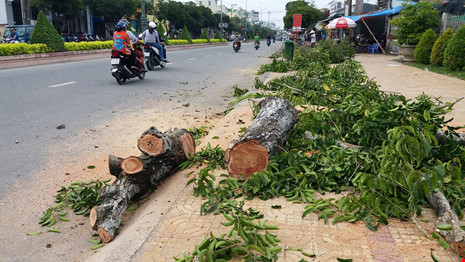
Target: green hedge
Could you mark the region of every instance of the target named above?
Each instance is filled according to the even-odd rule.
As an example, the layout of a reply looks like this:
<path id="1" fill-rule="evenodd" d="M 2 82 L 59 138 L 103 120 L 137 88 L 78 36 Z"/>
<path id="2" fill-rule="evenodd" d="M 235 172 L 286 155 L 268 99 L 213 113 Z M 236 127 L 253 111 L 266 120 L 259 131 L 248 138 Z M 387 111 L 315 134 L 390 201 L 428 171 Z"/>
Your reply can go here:
<path id="1" fill-rule="evenodd" d="M 192 42 L 193 44 L 197 44 L 208 43 L 208 40 L 206 39 L 193 39 Z"/>
<path id="2" fill-rule="evenodd" d="M 0 56 L 18 55 L 25 54 L 46 53 L 51 52 L 52 50 L 48 48 L 46 44 L 32 44 L 22 43 L 18 43 L 16 44 L 4 44 L 0 45 Z"/>
<path id="3" fill-rule="evenodd" d="M 215 43 L 224 42 L 228 41 L 225 39 L 221 39 L 221 42 L 220 39 L 210 39 L 210 43 Z"/>
<path id="4" fill-rule="evenodd" d="M 109 41 L 86 42 L 82 42 L 76 43 L 78 42 L 73 42 L 65 43 L 65 49 L 68 51 L 90 50 L 99 49 L 109 49 L 113 46 L 113 41 L 111 40 L 107 40 Z"/>
<path id="5" fill-rule="evenodd" d="M 0 56 L 19 55 L 26 54 L 45 53 L 54 52 L 44 44 L 36 44 L 18 43 L 16 44 L 4 44 L 0 45 Z M 111 39 L 107 41 L 85 42 L 70 42 L 64 43 L 66 52 L 67 51 L 94 50 L 99 49 L 110 49 L 114 43 Z M 180 39 L 173 39 L 168 42 L 168 45 L 184 45 L 189 44 L 188 40 Z M 207 39 L 195 39 L 192 44 L 199 44 L 208 43 Z M 211 39 L 210 42 L 213 43 L 217 43 L 221 41 L 218 39 Z M 223 38 L 221 42 L 227 42 Z"/>
<path id="6" fill-rule="evenodd" d="M 168 45 L 185 45 L 189 44 L 189 41 L 184 39 L 170 39 L 168 43 Z"/>

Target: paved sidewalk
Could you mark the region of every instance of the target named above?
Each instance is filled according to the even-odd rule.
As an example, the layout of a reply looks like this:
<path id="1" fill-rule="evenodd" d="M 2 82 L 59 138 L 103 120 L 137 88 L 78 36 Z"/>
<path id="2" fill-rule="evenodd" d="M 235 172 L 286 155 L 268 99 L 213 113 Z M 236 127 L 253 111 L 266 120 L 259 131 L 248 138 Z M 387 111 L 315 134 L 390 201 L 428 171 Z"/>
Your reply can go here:
<path id="1" fill-rule="evenodd" d="M 330 224 L 325 225 L 322 220 L 318 220 L 316 214 L 309 214 L 305 219 L 301 218 L 305 204 L 292 204 L 283 198 L 276 198 L 266 201 L 255 199 L 247 202 L 247 206 L 262 211 L 269 223 L 280 226 L 276 233 L 281 240 L 280 247 L 298 247 L 315 254 L 315 258 L 306 257 L 299 252 L 280 252 L 279 261 L 298 261 L 303 258 L 309 261 L 336 261 L 336 258 L 350 258 L 354 261 L 400 262 L 431 261 L 430 251 L 434 248 L 434 255 L 441 261 L 458 261 L 453 252 L 442 248 L 434 241 L 428 239 L 413 223 L 390 219 L 388 226 L 380 225 L 379 230 L 375 232 L 368 230 L 363 222 Z M 90 257 L 89 261 L 173 261 L 174 256 L 181 256 L 185 252 L 190 252 L 210 231 L 217 235 L 224 233 L 225 228 L 219 224 L 225 219 L 219 215 L 208 214 L 204 216 L 199 215 L 200 205 L 206 200 L 192 196 L 192 186 L 186 187 L 188 170 L 176 173 L 164 182 L 138 210 L 132 219 L 125 221 L 125 226 L 115 240 Z M 377 81 L 385 91 L 402 93 L 411 99 L 422 92 L 435 96 L 441 96 L 449 102 L 465 94 L 465 81 L 460 80 L 406 66 L 392 61 L 393 57 L 377 55 L 362 55 L 355 58 L 365 66 L 369 76 Z M 251 107 L 247 101 L 243 101 L 224 118 L 217 122 L 214 129 L 204 138 L 198 150 L 208 142 L 226 149 L 230 140 L 238 137 L 240 128 L 248 126 L 252 123 Z M 433 210 L 425 209 L 422 218 L 429 222 L 418 222 L 430 235 L 434 229 L 435 216 Z M 461 101 L 451 115 L 457 118 L 454 123 L 465 124 L 465 118 L 463 114 L 465 103 Z M 271 205 L 281 205 L 283 209 L 272 209 Z M 219 171 L 214 174 L 218 176 L 227 171 Z M 246 123 L 239 125 L 240 120 Z M 220 139 L 211 139 L 216 136 Z"/>
<path id="2" fill-rule="evenodd" d="M 408 98 L 414 98 L 423 93 L 433 97 L 441 97 L 442 102 L 453 102 L 460 98 L 465 97 L 465 81 L 460 79 L 420 69 L 402 64 L 394 61 L 395 56 L 361 54 L 356 56 L 356 60 L 360 62 L 364 67 L 369 77 L 374 79 L 381 86 L 380 89 L 387 92 L 395 92 L 403 94 Z M 465 125 L 465 99 L 455 105 L 454 110 L 447 115 L 454 118 L 452 125 Z"/>

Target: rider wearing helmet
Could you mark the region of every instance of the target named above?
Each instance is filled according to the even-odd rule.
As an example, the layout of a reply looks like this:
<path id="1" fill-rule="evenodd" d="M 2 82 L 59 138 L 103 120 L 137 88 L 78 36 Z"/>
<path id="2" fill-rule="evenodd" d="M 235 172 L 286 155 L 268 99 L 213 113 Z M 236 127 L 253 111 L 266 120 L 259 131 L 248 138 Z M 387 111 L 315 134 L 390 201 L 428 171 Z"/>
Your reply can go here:
<path id="1" fill-rule="evenodd" d="M 126 32 L 126 25 L 123 21 L 119 21 L 115 27 L 115 31 L 113 35 L 114 43 L 112 49 L 120 52 L 127 56 L 130 56 L 131 60 L 131 67 L 134 68 L 138 68 L 135 66 L 136 62 L 136 57 L 134 53 L 132 44 L 128 35 Z"/>
<path id="2" fill-rule="evenodd" d="M 135 29 L 131 27 L 130 22 L 126 19 L 124 18 L 120 20 L 120 22 L 124 22 L 127 30 L 126 31 L 130 39 L 131 43 L 133 47 L 133 51 L 135 54 L 136 58 L 138 62 L 140 72 L 141 71 L 145 71 L 144 64 L 144 56 L 142 48 L 140 46 L 139 39 L 134 35 Z"/>
<path id="3" fill-rule="evenodd" d="M 161 40 L 159 35 L 156 29 L 157 25 L 155 22 L 150 22 L 148 26 L 148 29 L 143 32 L 142 35 L 142 39 L 146 45 L 150 45 L 154 46 L 159 50 L 160 58 L 160 59 L 165 62 L 169 62 L 165 59 L 166 55 L 164 49 L 160 44 Z"/>

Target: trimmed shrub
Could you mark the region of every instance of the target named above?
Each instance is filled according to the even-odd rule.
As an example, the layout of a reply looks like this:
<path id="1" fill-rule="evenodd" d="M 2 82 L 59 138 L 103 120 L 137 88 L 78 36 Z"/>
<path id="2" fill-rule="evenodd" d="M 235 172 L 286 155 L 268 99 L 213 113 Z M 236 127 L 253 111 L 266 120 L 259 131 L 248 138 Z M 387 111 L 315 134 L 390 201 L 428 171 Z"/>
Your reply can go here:
<path id="1" fill-rule="evenodd" d="M 430 60 L 431 64 L 438 66 L 442 66 L 443 64 L 444 56 L 445 48 L 446 50 L 448 44 L 452 38 L 453 36 L 453 31 L 449 28 L 437 39 L 433 47 L 431 54 Z"/>
<path id="2" fill-rule="evenodd" d="M 214 39 L 221 39 L 221 36 L 219 30 L 216 30 L 214 37 Z"/>
<path id="3" fill-rule="evenodd" d="M 206 39 L 208 43 L 209 41 L 210 43 L 210 39 L 209 37 L 206 29 L 203 29 L 202 33 L 200 37 L 200 39 Z"/>
<path id="4" fill-rule="evenodd" d="M 445 51 L 444 56 L 444 65 L 448 67 L 452 70 L 465 70 L 465 25 L 462 25 L 456 32 L 450 41 Z"/>
<path id="5" fill-rule="evenodd" d="M 165 39 L 165 44 L 168 44 L 169 41 L 167 37 L 164 35 L 165 33 L 166 32 L 164 27 L 162 23 L 160 22 L 159 22 L 156 29 L 160 36 L 161 37 Z"/>
<path id="6" fill-rule="evenodd" d="M 45 53 L 52 52 L 45 44 L 33 44 L 21 43 L 17 43 L 15 44 L 4 44 L 0 45 L 0 56 L 18 55 L 27 54 Z"/>
<path id="7" fill-rule="evenodd" d="M 53 26 L 46 18 L 45 14 L 41 10 L 37 19 L 36 25 L 34 27 L 30 41 L 31 44 L 38 44 L 42 43 L 48 45 L 46 46 L 55 52 L 65 51 L 64 43 L 57 31 Z"/>
<path id="8" fill-rule="evenodd" d="M 428 29 L 423 33 L 421 38 L 419 42 L 414 51 L 414 59 L 415 61 L 420 62 L 424 64 L 429 64 L 433 46 L 437 39 L 436 35 L 432 29 Z"/>
<path id="9" fill-rule="evenodd" d="M 171 45 L 185 45 L 189 44 L 189 41 L 184 39 L 177 39 L 173 40 L 173 39 L 171 40 L 166 44 Z"/>
<path id="10" fill-rule="evenodd" d="M 192 39 L 190 34 L 186 26 L 185 25 L 180 36 L 180 40 L 181 39 L 187 40 L 190 43 L 192 43 Z"/>
<path id="11" fill-rule="evenodd" d="M 208 43 L 208 40 L 206 39 L 196 39 L 192 40 L 192 43 L 195 44 L 199 44 Z"/>

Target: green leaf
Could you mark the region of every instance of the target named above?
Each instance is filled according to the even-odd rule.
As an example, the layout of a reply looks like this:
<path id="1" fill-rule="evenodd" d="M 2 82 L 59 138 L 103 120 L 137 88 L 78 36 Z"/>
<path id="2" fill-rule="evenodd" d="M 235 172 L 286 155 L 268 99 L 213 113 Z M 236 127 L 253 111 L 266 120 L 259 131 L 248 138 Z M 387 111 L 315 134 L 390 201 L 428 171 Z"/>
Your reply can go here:
<path id="1" fill-rule="evenodd" d="M 433 262 L 440 262 L 433 254 L 433 249 L 431 249 L 431 257 L 433 260 Z"/>
<path id="2" fill-rule="evenodd" d="M 217 136 L 213 136 L 212 139 L 219 139 L 221 137 Z"/>
<path id="3" fill-rule="evenodd" d="M 449 249 L 450 247 L 450 245 L 443 239 L 441 238 L 437 240 L 438 244 L 445 249 Z"/>
<path id="4" fill-rule="evenodd" d="M 280 209 L 283 207 L 280 205 L 272 205 L 271 208 L 274 209 Z"/>
<path id="5" fill-rule="evenodd" d="M 337 258 L 337 261 L 342 262 L 351 262 L 354 260 L 352 259 L 347 259 L 341 258 Z"/>
<path id="6" fill-rule="evenodd" d="M 92 165 L 91 165 L 86 167 L 89 169 L 94 169 L 96 167 Z"/>
<path id="7" fill-rule="evenodd" d="M 452 225 L 450 224 L 440 224 L 442 225 L 438 225 L 436 228 L 440 230 L 448 231 L 452 229 Z"/>

